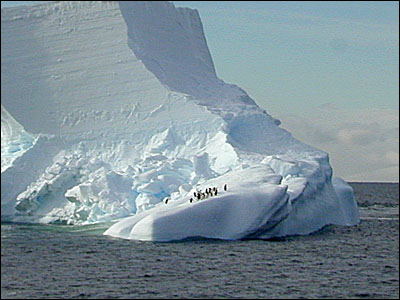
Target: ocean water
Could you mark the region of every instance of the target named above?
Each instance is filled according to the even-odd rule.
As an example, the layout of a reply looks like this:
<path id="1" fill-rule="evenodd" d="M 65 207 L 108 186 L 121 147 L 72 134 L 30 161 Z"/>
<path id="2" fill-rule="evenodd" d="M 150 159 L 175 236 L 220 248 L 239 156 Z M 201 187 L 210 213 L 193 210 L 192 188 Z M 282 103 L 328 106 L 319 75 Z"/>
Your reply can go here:
<path id="1" fill-rule="evenodd" d="M 104 225 L 78 227 L 50 225 L 1 224 L 1 298 L 218 298 L 399 298 L 399 184 L 367 183 L 352 183 L 360 209 L 361 221 L 359 225 L 351 227 L 329 226 L 314 234 L 267 241 L 263 240 L 232 241 L 202 240 L 168 243 L 139 242 L 111 238 L 100 235 L 108 226 Z"/>

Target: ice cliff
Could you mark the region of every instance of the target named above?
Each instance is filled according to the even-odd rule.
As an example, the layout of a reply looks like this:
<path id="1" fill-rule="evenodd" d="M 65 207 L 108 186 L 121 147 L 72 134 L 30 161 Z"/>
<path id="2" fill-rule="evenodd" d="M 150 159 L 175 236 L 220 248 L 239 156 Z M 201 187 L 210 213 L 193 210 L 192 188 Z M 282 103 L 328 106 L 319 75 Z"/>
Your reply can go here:
<path id="1" fill-rule="evenodd" d="M 164 241 L 201 237 L 227 239 L 262 238 L 311 233 L 329 224 L 352 225 L 359 223 L 358 211 L 351 188 L 341 179 L 333 177 L 327 154 L 300 142 L 278 126 L 280 122 L 263 111 L 242 89 L 217 78 L 198 12 L 188 8 L 177 8 L 170 2 L 133 1 L 69 2 L 64 1 L 2 9 L 1 20 L 1 172 L 1 215 L 3 221 L 73 224 L 83 224 L 116 221 L 104 234 L 129 239 Z M 218 194 L 199 200 L 193 195 L 212 187 L 218 187 Z"/>

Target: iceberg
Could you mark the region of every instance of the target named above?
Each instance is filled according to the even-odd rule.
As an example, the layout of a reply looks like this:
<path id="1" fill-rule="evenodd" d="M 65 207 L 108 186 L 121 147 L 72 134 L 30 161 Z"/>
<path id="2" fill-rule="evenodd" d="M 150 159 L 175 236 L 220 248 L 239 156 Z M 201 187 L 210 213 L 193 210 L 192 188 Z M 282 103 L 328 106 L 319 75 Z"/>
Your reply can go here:
<path id="1" fill-rule="evenodd" d="M 152 241 L 171 241 L 191 238 L 240 239 L 256 238 L 263 239 L 312 233 L 329 224 L 352 226 L 359 222 L 358 210 L 351 187 L 340 178 L 333 177 L 328 154 L 298 141 L 241 89 L 218 78 L 208 47 L 198 10 L 176 7 L 170 2 L 136 1 L 63 1 L 11 8 L 2 8 L 1 21 L 1 145 L 1 221 L 81 225 L 105 222 L 113 223 L 103 234 L 119 238 Z"/>

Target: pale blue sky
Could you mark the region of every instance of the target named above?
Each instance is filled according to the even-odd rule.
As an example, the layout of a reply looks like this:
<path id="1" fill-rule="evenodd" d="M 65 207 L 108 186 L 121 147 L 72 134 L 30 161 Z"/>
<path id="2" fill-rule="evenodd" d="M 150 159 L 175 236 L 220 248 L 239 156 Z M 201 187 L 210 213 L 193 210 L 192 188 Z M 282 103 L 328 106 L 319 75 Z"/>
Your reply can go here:
<path id="1" fill-rule="evenodd" d="M 207 41 L 219 77 L 227 82 L 239 85 L 262 107 L 271 115 L 280 119 L 284 128 L 303 141 L 329 153 L 335 176 L 354 181 L 398 181 L 399 149 L 399 3 L 395 1 L 336 1 L 304 1 L 173 1 L 176 6 L 196 8 L 200 13 Z M 1 1 L 2 7 L 17 4 L 10 1 Z"/>
<path id="2" fill-rule="evenodd" d="M 175 1 L 175 6 L 186 6 L 198 9 L 202 18 L 208 42 L 219 76 L 226 81 L 240 85 L 260 104 L 277 112 L 288 109 L 298 111 L 307 110 L 309 106 L 332 102 L 344 108 L 398 108 L 399 43 L 398 34 L 398 2 L 275 2 L 265 1 L 227 2 Z"/>

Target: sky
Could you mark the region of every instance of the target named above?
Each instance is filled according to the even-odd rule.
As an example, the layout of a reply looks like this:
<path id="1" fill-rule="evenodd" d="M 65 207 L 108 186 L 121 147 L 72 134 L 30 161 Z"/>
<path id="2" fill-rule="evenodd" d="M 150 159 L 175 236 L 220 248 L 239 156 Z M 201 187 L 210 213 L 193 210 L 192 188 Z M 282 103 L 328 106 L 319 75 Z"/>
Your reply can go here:
<path id="1" fill-rule="evenodd" d="M 287 130 L 300 140 L 328 153 L 334 174 L 348 181 L 376 181 L 399 182 L 399 3 L 395 1 L 261 1 L 173 1 L 175 6 L 196 8 L 201 17 L 208 45 L 219 77 L 226 82 L 235 84 L 243 88 L 256 103 L 282 122 L 281 127 Z M 1 1 L 1 7 L 22 4 L 28 1 Z"/>

